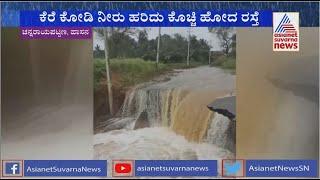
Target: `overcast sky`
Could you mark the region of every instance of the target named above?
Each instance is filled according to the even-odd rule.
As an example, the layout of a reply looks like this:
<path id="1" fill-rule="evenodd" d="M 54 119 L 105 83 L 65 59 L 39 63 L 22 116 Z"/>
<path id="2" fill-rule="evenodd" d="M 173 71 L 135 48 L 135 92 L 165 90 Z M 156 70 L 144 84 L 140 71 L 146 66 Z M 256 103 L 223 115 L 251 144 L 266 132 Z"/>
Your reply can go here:
<path id="1" fill-rule="evenodd" d="M 191 35 L 195 35 L 198 39 L 204 39 L 212 46 L 212 50 L 220 50 L 219 42 L 215 35 L 215 34 L 209 32 L 207 27 L 191 27 Z M 175 34 L 176 33 L 180 34 L 185 37 L 189 36 L 188 35 L 188 27 L 162 27 L 161 30 L 161 34 L 167 34 L 171 36 Z M 158 27 L 147 27 L 148 36 L 149 39 L 155 39 L 158 35 Z M 104 45 L 102 39 L 98 37 L 96 33 L 94 33 L 93 36 L 93 49 L 97 44 L 102 48 L 100 49 L 104 49 Z"/>

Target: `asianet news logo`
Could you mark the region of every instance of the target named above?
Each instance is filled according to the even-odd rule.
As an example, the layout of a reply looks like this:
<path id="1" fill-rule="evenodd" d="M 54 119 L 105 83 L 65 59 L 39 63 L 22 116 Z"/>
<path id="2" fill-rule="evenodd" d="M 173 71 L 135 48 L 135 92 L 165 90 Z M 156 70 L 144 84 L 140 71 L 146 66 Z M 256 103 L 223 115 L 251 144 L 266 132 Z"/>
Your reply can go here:
<path id="1" fill-rule="evenodd" d="M 297 12 L 274 12 L 273 15 L 273 51 L 299 51 L 299 13 Z"/>

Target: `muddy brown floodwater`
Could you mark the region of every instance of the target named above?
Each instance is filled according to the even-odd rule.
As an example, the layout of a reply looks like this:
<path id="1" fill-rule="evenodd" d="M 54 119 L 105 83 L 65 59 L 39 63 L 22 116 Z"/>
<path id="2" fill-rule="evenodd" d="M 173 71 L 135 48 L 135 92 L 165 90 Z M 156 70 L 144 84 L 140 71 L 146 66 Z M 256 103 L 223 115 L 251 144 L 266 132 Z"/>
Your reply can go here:
<path id="1" fill-rule="evenodd" d="M 168 81 L 143 85 L 134 89 L 127 94 L 124 104 L 119 117 L 107 121 L 104 125 L 106 132 L 94 135 L 95 153 L 95 159 L 203 159 L 218 159 L 235 157 L 233 153 L 223 147 L 227 140 L 225 138 L 227 132 L 226 130 L 230 121 L 228 118 L 221 115 L 215 114 L 206 107 L 217 97 L 227 96 L 235 92 L 235 76 L 227 73 L 220 69 L 213 67 L 204 66 L 201 67 L 183 70 L 179 72 Z M 142 118 L 146 118 L 148 126 L 141 128 L 137 128 L 136 124 Z"/>
<path id="2" fill-rule="evenodd" d="M 237 117 L 237 158 L 258 158 L 318 159 L 319 155 L 319 28 L 300 28 L 300 52 L 272 52 L 272 28 L 246 29 L 238 29 L 237 34 Z"/>

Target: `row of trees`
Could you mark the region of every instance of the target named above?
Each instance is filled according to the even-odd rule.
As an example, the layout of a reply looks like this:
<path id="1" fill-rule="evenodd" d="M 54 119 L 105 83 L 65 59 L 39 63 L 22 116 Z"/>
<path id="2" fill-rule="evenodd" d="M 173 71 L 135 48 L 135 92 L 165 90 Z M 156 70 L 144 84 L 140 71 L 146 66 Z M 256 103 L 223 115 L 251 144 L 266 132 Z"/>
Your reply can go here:
<path id="1" fill-rule="evenodd" d="M 157 56 L 158 38 L 149 40 L 148 38 L 148 34 L 146 30 L 141 30 L 136 33 L 136 38 L 134 38 L 132 34 L 122 31 L 115 31 L 111 33 L 108 39 L 109 49 L 109 58 L 141 58 L 145 60 L 156 61 Z M 178 34 L 171 36 L 165 34 L 161 36 L 160 41 L 159 58 L 160 62 L 165 63 L 178 63 L 185 62 L 187 57 L 188 45 L 188 39 Z M 206 40 L 202 39 L 198 39 L 194 36 L 190 35 L 190 61 L 202 63 L 208 63 L 208 53 L 210 49 L 210 46 Z M 104 51 L 97 44 L 94 50 L 94 54 L 95 58 L 104 58 Z"/>
<path id="2" fill-rule="evenodd" d="M 217 28 L 209 28 L 209 32 L 214 33 L 219 40 L 220 45 L 225 55 L 235 57 L 236 53 L 236 34 L 234 28 L 226 27 L 221 27 Z"/>

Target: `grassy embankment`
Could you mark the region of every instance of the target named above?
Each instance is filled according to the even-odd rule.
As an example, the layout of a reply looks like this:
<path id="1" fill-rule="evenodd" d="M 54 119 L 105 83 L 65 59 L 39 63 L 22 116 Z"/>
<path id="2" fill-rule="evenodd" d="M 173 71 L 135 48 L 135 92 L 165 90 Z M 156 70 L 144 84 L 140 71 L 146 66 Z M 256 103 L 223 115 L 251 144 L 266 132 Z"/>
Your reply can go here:
<path id="1" fill-rule="evenodd" d="M 113 83 L 117 84 L 123 88 L 126 88 L 144 82 L 148 81 L 162 74 L 170 71 L 176 69 L 188 68 L 186 65 L 185 63 L 175 63 L 167 64 L 159 63 L 158 69 L 155 62 L 151 61 L 146 61 L 136 58 L 138 59 L 110 59 L 110 65 L 111 73 Z M 94 59 L 94 85 L 96 89 L 105 78 L 105 59 Z M 199 66 L 199 64 L 192 63 L 189 68 Z"/>
<path id="2" fill-rule="evenodd" d="M 236 72 L 236 58 L 234 57 L 221 56 L 219 57 L 215 60 L 212 62 L 211 66 L 219 67 L 226 70 L 227 71 L 233 74 L 237 73 Z"/>

